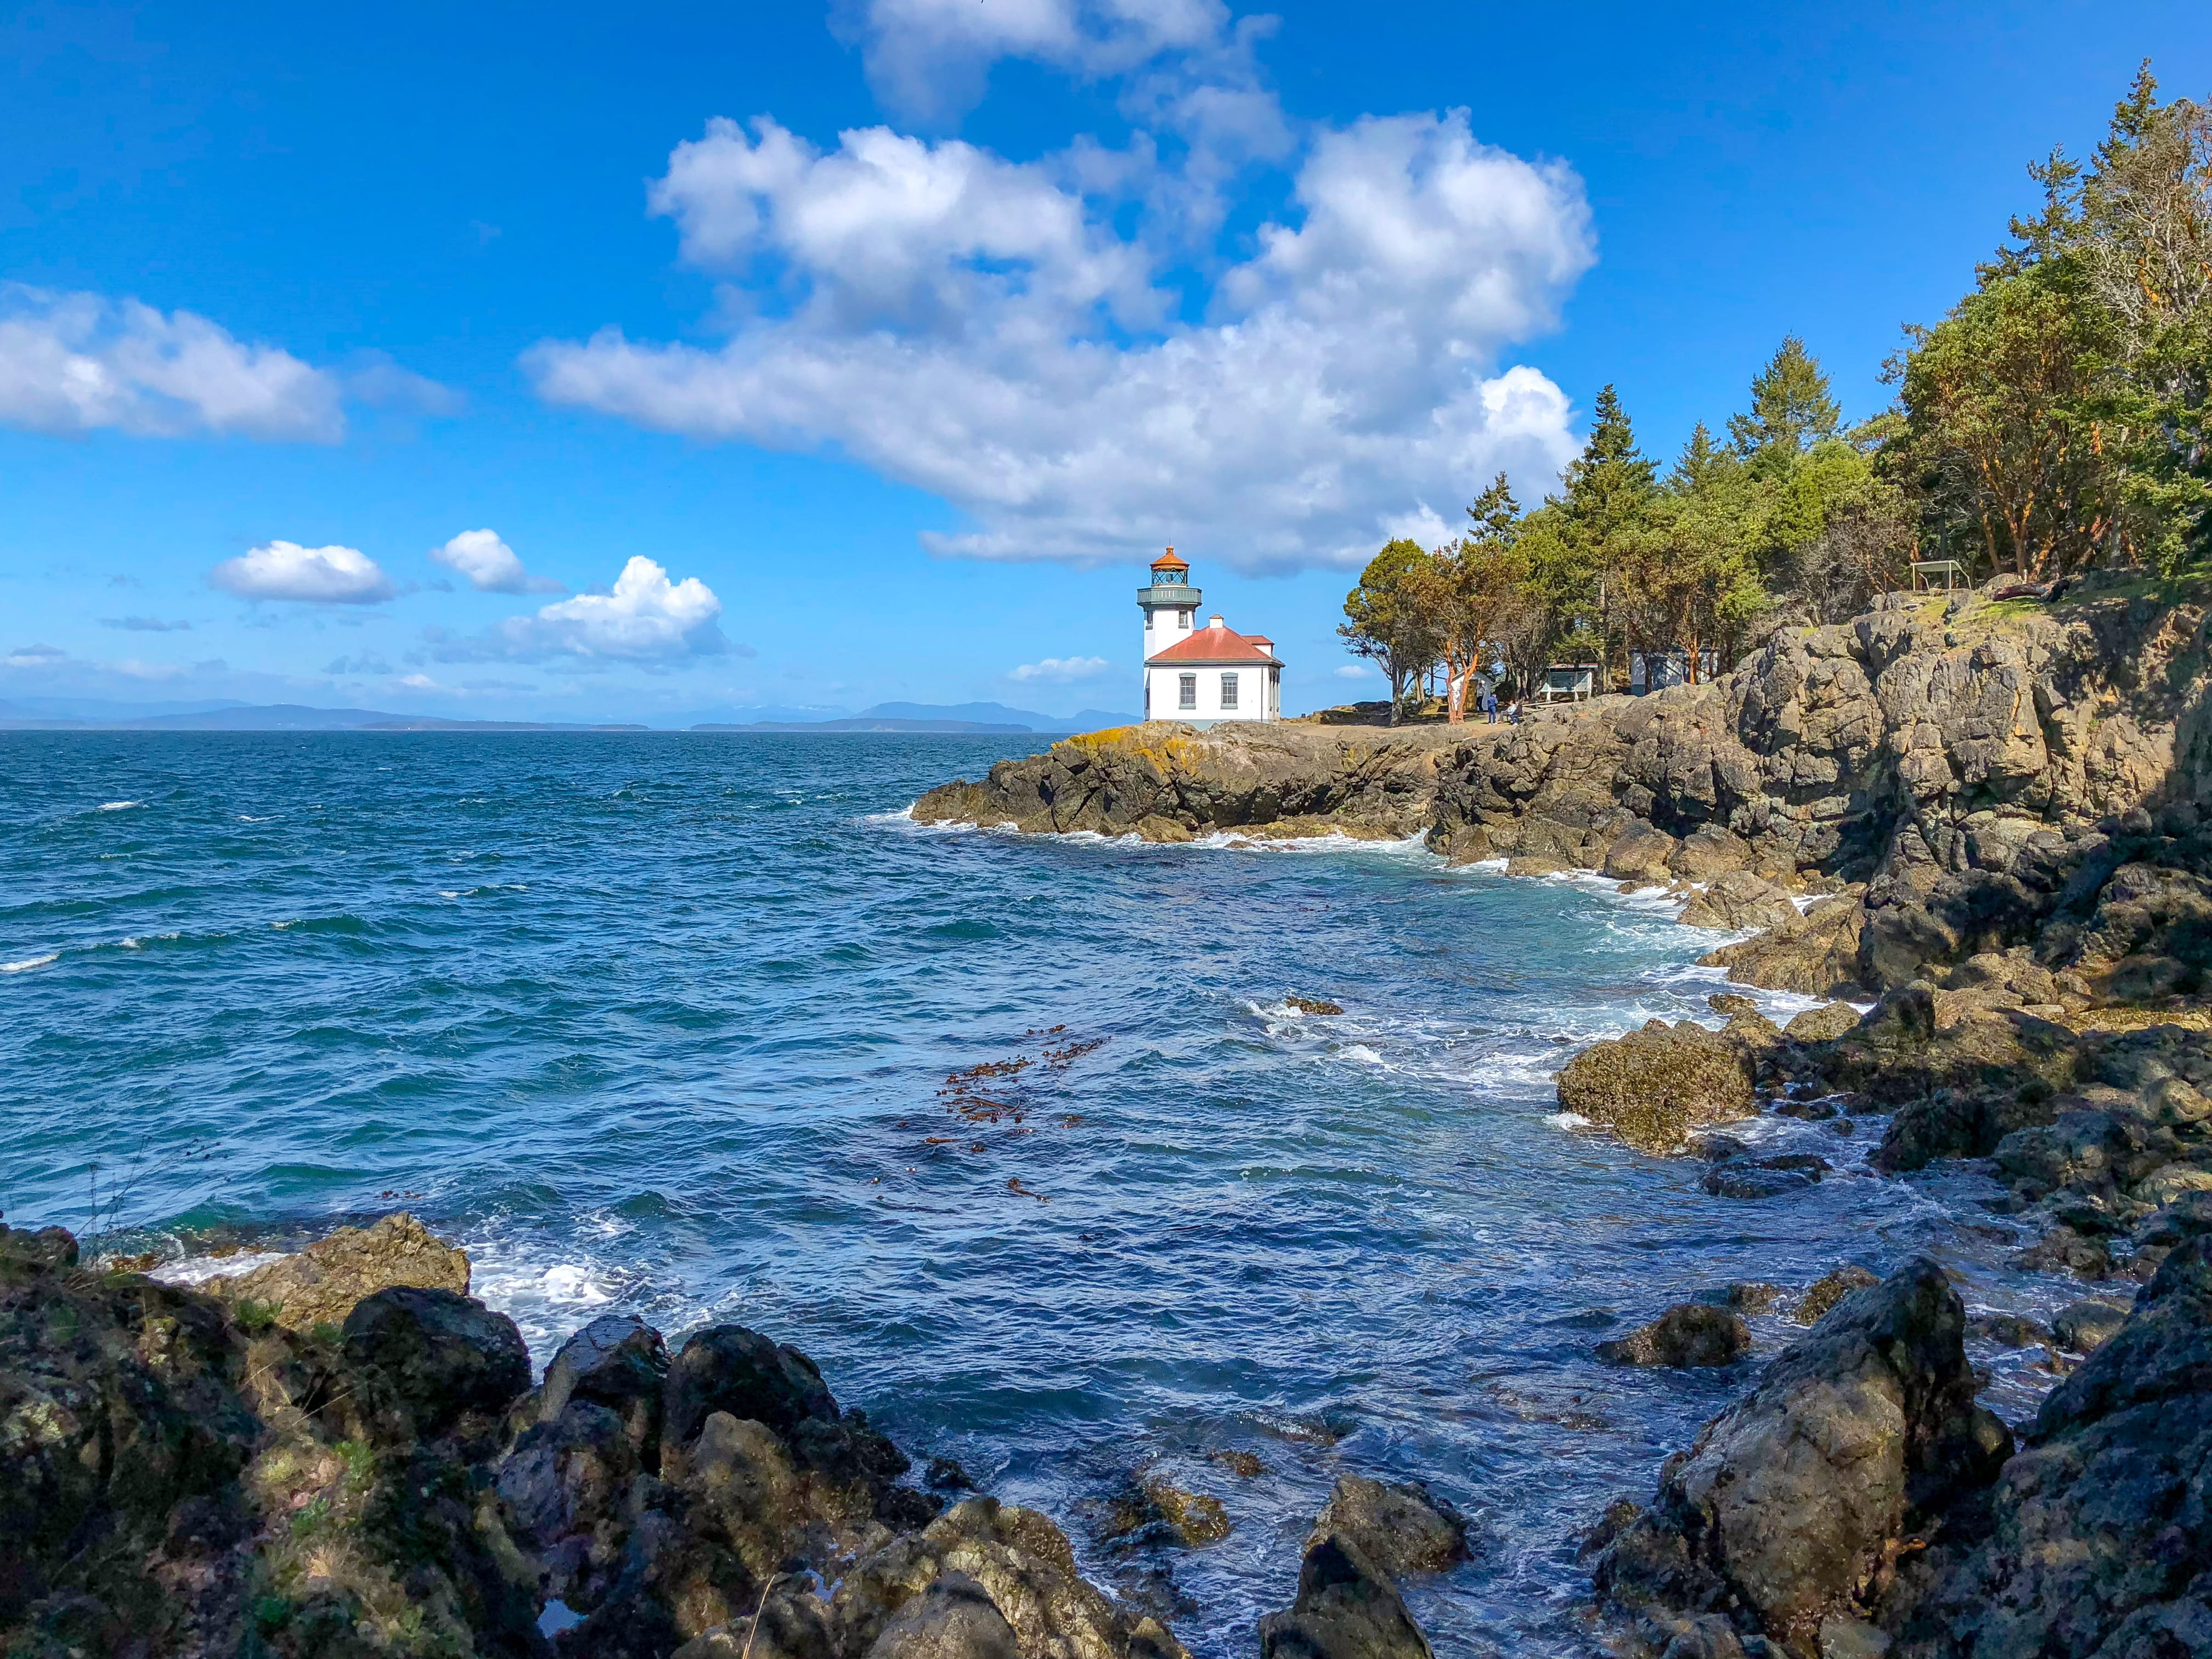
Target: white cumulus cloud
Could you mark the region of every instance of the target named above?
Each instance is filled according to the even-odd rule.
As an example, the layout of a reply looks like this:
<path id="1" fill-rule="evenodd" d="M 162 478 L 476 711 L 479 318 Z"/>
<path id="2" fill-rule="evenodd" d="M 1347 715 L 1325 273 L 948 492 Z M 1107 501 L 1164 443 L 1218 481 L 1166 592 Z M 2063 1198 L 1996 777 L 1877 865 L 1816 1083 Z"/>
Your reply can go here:
<path id="1" fill-rule="evenodd" d="M 1366 663 L 1354 663 L 1340 666 L 1334 671 L 1335 677 L 1346 679 L 1359 679 L 1367 678 L 1380 672 Z"/>
<path id="2" fill-rule="evenodd" d="M 562 592 L 562 583 L 527 573 L 518 554 L 494 532 L 488 528 L 461 532 L 429 553 L 430 559 L 462 574 L 477 591 L 514 594 Z"/>
<path id="3" fill-rule="evenodd" d="M 1310 134 L 1291 181 L 1294 212 L 1261 228 L 1244 257 L 1205 287 L 1178 240 L 1188 226 L 1122 231 L 1118 209 L 1162 185 L 1189 182 L 1141 144 L 1017 164 L 959 141 L 927 142 L 881 128 L 848 132 L 823 152 L 763 118 L 745 130 L 723 121 L 675 152 L 651 204 L 677 222 L 685 259 L 730 280 L 734 325 L 720 347 L 633 341 L 612 327 L 584 342 L 547 342 L 525 358 L 541 396 L 678 434 L 789 447 L 830 447 L 965 510 L 975 527 L 927 542 L 947 555 L 1107 562 L 1172 541 L 1248 570 L 1360 564 L 1397 523 L 1450 521 L 1479 484 L 1502 468 L 1539 494 L 1577 450 L 1565 393 L 1533 368 L 1498 366 L 1505 348 L 1555 325 L 1561 303 L 1595 255 L 1581 181 L 1564 164 L 1530 161 L 1477 142 L 1465 111 L 1366 118 Z M 1115 9 L 1042 5 L 1027 17 L 1048 34 L 1055 17 L 1145 14 L 1133 0 Z"/>
<path id="4" fill-rule="evenodd" d="M 216 587 L 245 599 L 326 604 L 369 604 L 392 598 L 398 589 L 385 571 L 362 550 L 340 545 L 310 548 L 281 538 L 252 549 L 247 554 L 220 562 L 210 572 L 209 581 Z"/>
<path id="5" fill-rule="evenodd" d="M 696 575 L 673 583 L 663 565 L 637 555 L 629 558 L 609 593 L 585 593 L 545 605 L 533 615 L 507 618 L 487 635 L 460 640 L 433 629 L 428 636 L 439 661 L 465 661 L 501 658 L 520 660 L 567 658 L 651 664 L 720 653 L 754 654 L 749 647 L 731 645 L 716 625 L 723 606 L 718 597 Z"/>
<path id="6" fill-rule="evenodd" d="M 107 428 L 141 436 L 229 434 L 276 440 L 336 441 L 344 430 L 339 383 L 333 376 L 276 347 L 241 342 L 214 322 L 185 310 L 164 313 L 138 301 L 0 284 L 0 422 L 52 434 L 77 434 Z"/>
<path id="7" fill-rule="evenodd" d="M 1022 665 L 1011 671 L 1007 678 L 1014 681 L 1066 684 L 1096 678 L 1110 669 L 1109 660 L 1102 657 L 1079 657 L 1047 658 L 1036 663 Z"/>

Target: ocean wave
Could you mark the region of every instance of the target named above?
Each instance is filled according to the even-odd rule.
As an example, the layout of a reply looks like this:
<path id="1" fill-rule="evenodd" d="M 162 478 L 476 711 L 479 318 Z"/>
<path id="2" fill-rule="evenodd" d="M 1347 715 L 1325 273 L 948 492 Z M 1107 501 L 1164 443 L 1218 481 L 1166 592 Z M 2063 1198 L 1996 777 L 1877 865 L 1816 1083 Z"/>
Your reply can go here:
<path id="1" fill-rule="evenodd" d="M 102 803 L 95 809 L 100 811 L 107 812 L 143 807 L 147 804 L 143 800 L 129 799 Z"/>
<path id="2" fill-rule="evenodd" d="M 0 973 L 11 974 L 27 971 L 49 964 L 58 960 L 60 953 L 57 951 L 37 957 L 0 964 Z"/>
<path id="3" fill-rule="evenodd" d="M 241 1274 L 285 1259 L 286 1253 L 268 1251 L 235 1251 L 226 1255 L 185 1256 L 176 1261 L 162 1263 L 149 1270 L 146 1276 L 160 1283 L 196 1288 L 214 1279 Z"/>

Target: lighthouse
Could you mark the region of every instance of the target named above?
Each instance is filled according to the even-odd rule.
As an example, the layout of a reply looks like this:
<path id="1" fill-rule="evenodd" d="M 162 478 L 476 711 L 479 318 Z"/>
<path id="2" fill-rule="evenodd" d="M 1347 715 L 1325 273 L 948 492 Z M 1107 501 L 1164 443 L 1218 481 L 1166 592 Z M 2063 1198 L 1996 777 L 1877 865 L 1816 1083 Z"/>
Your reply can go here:
<path id="1" fill-rule="evenodd" d="M 1137 592 L 1143 623 L 1145 719 L 1184 721 L 1204 727 L 1222 720 L 1273 720 L 1280 719 L 1280 677 L 1283 665 L 1267 635 L 1244 635 L 1229 629 L 1218 613 L 1197 625 L 1203 592 L 1190 582 L 1190 566 L 1170 548 L 1150 566 L 1150 581 Z"/>

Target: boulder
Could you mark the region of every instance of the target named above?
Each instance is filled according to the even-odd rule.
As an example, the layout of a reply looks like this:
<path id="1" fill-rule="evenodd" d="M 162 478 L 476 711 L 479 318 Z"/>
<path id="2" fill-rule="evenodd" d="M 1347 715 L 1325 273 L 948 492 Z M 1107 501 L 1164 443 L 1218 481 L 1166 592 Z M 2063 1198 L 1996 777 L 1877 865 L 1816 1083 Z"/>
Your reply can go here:
<path id="1" fill-rule="evenodd" d="M 346 1363 L 358 1380 L 363 1401 L 386 1437 L 432 1439 L 456 1430 L 470 1419 L 496 1419 L 529 1387 L 531 1369 L 527 1349 L 513 1320 L 467 1297 L 448 1290 L 402 1287 L 380 1291 L 356 1304 L 343 1326 Z"/>
<path id="2" fill-rule="evenodd" d="M 1014 1632 L 981 1583 L 962 1573 L 949 1571 L 933 1581 L 922 1593 L 912 1598 L 884 1628 L 867 1650 L 867 1659 L 1023 1659 Z"/>
<path id="3" fill-rule="evenodd" d="M 1181 1489 L 1160 1476 L 1129 1480 L 1109 1504 L 1102 1536 L 1110 1540 L 1170 1544 L 1185 1547 L 1202 1547 L 1227 1537 L 1232 1529 L 1224 1505 L 1216 1498 Z"/>
<path id="4" fill-rule="evenodd" d="M 1599 1344 L 1596 1350 L 1599 1358 L 1615 1364 L 1678 1368 L 1723 1366 L 1733 1364 L 1750 1350 L 1752 1336 L 1741 1316 L 1723 1309 L 1687 1302 L 1669 1308 L 1658 1317 L 1622 1338 Z"/>
<path id="5" fill-rule="evenodd" d="M 1674 839 L 1646 823 L 1637 820 L 1607 846 L 1600 872 L 1613 879 L 1663 885 L 1667 882 L 1669 860 L 1678 848 Z"/>
<path id="6" fill-rule="evenodd" d="M 1808 1043 L 1831 1042 L 1846 1036 L 1857 1026 L 1862 1017 L 1858 1009 L 1848 1001 L 1831 1001 L 1820 1007 L 1804 1010 L 1793 1017 L 1784 1027 L 1785 1035 L 1799 1042 Z"/>
<path id="7" fill-rule="evenodd" d="M 466 1296 L 471 1287 L 471 1269 L 466 1253 L 438 1239 L 411 1215 L 397 1212 L 366 1228 L 341 1227 L 292 1255 L 247 1272 L 210 1279 L 203 1288 L 238 1308 L 252 1304 L 287 1328 L 306 1331 L 321 1324 L 341 1326 L 357 1303 L 380 1290 L 398 1287 L 431 1289 Z"/>
<path id="8" fill-rule="evenodd" d="M 634 1316 L 605 1316 L 591 1322 L 566 1340 L 548 1365 L 538 1398 L 538 1419 L 548 1423 L 558 1418 L 573 1399 L 615 1412 L 646 1466 L 656 1467 L 670 1359 L 660 1334 Z"/>
<path id="9" fill-rule="evenodd" d="M 1179 1644 L 1155 1620 L 1117 1607 L 1079 1576 L 1069 1541 L 1047 1517 L 1037 1512 L 976 1497 L 958 1504 L 920 1530 L 894 1539 L 848 1567 L 836 1586 L 832 1611 L 841 1652 L 866 1652 L 910 1600 L 948 1571 L 963 1574 L 980 1585 L 1014 1632 L 1019 1651 L 1028 1659 L 1188 1659 Z"/>
<path id="10" fill-rule="evenodd" d="M 2052 1319 L 2052 1333 L 2062 1346 L 2075 1352 L 2091 1353 L 2120 1329 L 2130 1312 L 2127 1306 L 2092 1298 L 2075 1302 L 2059 1311 Z"/>
<path id="11" fill-rule="evenodd" d="M 1296 1599 L 1288 1609 L 1266 1616 L 1257 1625 L 1261 1659 L 1432 1659 L 1431 1650 L 1389 1576 L 1340 1534 L 1328 1533 L 1310 1541 L 1303 1556 Z"/>
<path id="12" fill-rule="evenodd" d="M 1881 1282 L 1875 1274 L 1854 1264 L 1846 1264 L 1831 1271 L 1811 1285 L 1799 1299 L 1792 1316 L 1797 1323 L 1808 1327 L 1817 1325 L 1826 1313 L 1852 1292 Z"/>
<path id="13" fill-rule="evenodd" d="M 1701 964 L 1725 968 L 1731 980 L 1765 988 L 1832 998 L 1860 995 L 1859 937 L 1866 910 L 1857 898 L 1839 896 L 1820 902 L 1802 915 L 1786 919 L 1754 939 L 1724 945 L 1700 958 Z"/>
<path id="14" fill-rule="evenodd" d="M 1684 837 L 1669 862 L 1672 873 L 1689 882 L 1711 882 L 1729 874 L 1749 869 L 1754 861 L 1754 851 L 1747 842 L 1721 825 L 1707 823 Z"/>
<path id="15" fill-rule="evenodd" d="M 726 1324 L 699 1332 L 689 1340 L 670 1365 L 665 1378 L 665 1431 L 671 1441 L 688 1442 L 714 1411 L 762 1423 L 780 1435 L 788 1436 L 809 1418 L 835 1423 L 840 1415 L 836 1401 L 816 1364 L 800 1352 L 743 1327 Z"/>
<path id="16" fill-rule="evenodd" d="M 1773 927 L 1794 921 L 1800 915 L 1787 890 L 1747 871 L 1735 871 L 1718 876 L 1686 903 L 1679 919 L 1684 926 L 1734 932 Z"/>
<path id="17" fill-rule="evenodd" d="M 1695 1128 L 1756 1115 L 1751 1066 L 1739 1048 L 1719 1035 L 1687 1020 L 1673 1027 L 1656 1020 L 1620 1039 L 1598 1042 L 1571 1060 L 1558 1078 L 1560 1105 L 1611 1131 L 1632 1146 L 1656 1155 L 1684 1152 Z"/>
<path id="18" fill-rule="evenodd" d="M 1435 1496 L 1424 1486 L 1388 1483 L 1352 1474 L 1340 1476 L 1315 1522 L 1307 1542 L 1310 1545 L 1334 1533 L 1356 1547 L 1366 1559 L 1393 1577 L 1410 1572 L 1439 1573 L 1469 1558 L 1467 1521 L 1449 1503 Z"/>
<path id="19" fill-rule="evenodd" d="M 1881 1611 L 1895 1638 L 1894 1659 L 2012 1659 L 2013 1656 L 2094 1654 L 2104 1659 L 2152 1659 L 2212 1651 L 2212 1239 L 2197 1237 L 2172 1250 L 2120 1328 L 2045 1400 L 2021 1449 L 1978 1505 L 1975 1523 L 1939 1538 Z"/>
<path id="20" fill-rule="evenodd" d="M 1723 1615 L 1741 1638 L 1765 1637 L 1795 1654 L 1816 1655 L 1824 1620 L 1857 1617 L 1864 1594 L 1884 1581 L 1899 1553 L 1956 1493 L 1987 1484 L 2011 1446 L 2004 1425 L 1974 1403 L 1975 1381 L 1964 1352 L 1965 1310 L 1936 1263 L 1920 1257 L 1881 1284 L 1856 1292 L 1765 1369 L 1752 1395 L 1708 1424 L 1687 1455 L 1669 1461 L 1650 1506 L 1615 1515 L 1596 1541 L 1595 1583 L 1602 1600 L 1638 1619 L 1657 1647 L 1679 1636 L 1696 1638 L 1701 1620 Z"/>

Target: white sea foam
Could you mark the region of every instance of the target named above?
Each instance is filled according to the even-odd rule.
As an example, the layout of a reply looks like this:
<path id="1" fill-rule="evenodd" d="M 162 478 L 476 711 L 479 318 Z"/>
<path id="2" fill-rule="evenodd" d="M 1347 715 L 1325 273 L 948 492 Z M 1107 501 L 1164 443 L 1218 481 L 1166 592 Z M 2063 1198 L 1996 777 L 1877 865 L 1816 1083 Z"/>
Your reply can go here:
<path id="1" fill-rule="evenodd" d="M 119 811 L 144 806 L 146 803 L 142 800 L 118 800 L 100 804 L 97 810 L 103 812 Z"/>
<path id="2" fill-rule="evenodd" d="M 241 814 L 237 816 L 237 821 L 246 823 L 258 823 L 272 821 L 276 815 L 270 815 L 259 817 Z"/>
<path id="3" fill-rule="evenodd" d="M 196 1287 L 216 1278 L 241 1274 L 284 1259 L 283 1252 L 240 1251 L 223 1256 L 210 1255 L 189 1256 L 160 1265 L 149 1271 L 147 1277 L 166 1284 Z"/>
<path id="4" fill-rule="evenodd" d="M 1342 1046 L 1337 1052 L 1341 1058 L 1381 1067 L 1387 1067 L 1389 1064 L 1381 1054 L 1364 1043 L 1354 1042 Z"/>
<path id="5" fill-rule="evenodd" d="M 0 973 L 12 974 L 27 971 L 52 963 L 58 959 L 59 951 L 0 964 Z"/>
<path id="6" fill-rule="evenodd" d="M 1545 1115 L 1543 1121 L 1549 1127 L 1566 1131 L 1577 1131 L 1593 1127 L 1594 1121 L 1580 1114 L 1570 1110 Z"/>

